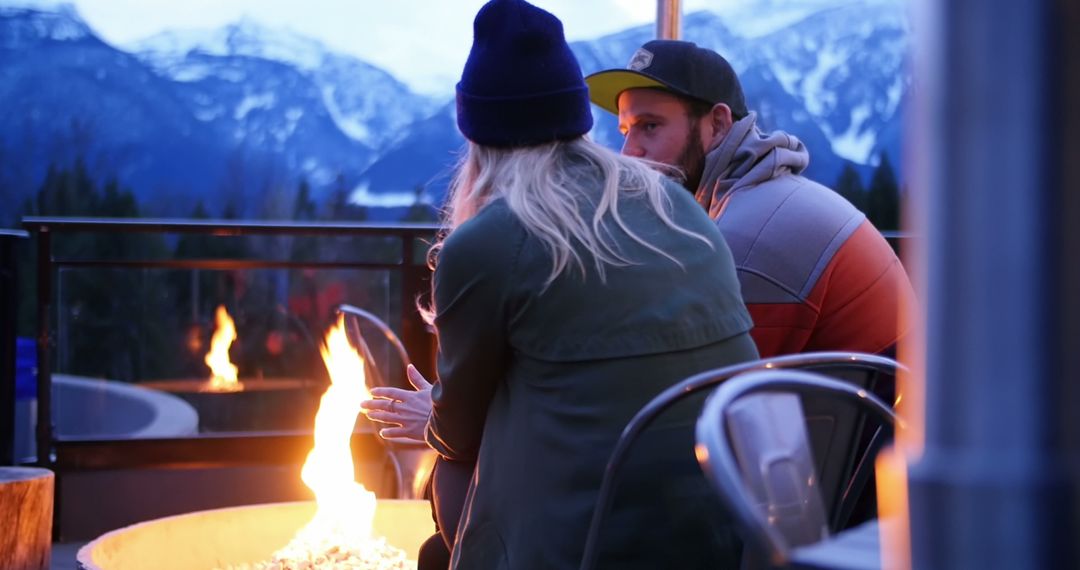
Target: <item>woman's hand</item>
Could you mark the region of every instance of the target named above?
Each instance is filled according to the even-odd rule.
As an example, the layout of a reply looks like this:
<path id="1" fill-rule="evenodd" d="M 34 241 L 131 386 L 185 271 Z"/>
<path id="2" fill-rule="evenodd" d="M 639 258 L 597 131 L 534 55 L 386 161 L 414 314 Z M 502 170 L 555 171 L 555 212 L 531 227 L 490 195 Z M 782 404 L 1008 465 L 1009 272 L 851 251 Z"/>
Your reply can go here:
<path id="1" fill-rule="evenodd" d="M 378 431 L 380 437 L 389 442 L 408 445 L 425 444 L 425 431 L 432 407 L 431 396 L 432 385 L 410 364 L 407 368 L 407 376 L 416 391 L 385 387 L 371 388 L 372 399 L 361 402 L 362 411 L 371 420 L 391 427 L 381 427 Z"/>

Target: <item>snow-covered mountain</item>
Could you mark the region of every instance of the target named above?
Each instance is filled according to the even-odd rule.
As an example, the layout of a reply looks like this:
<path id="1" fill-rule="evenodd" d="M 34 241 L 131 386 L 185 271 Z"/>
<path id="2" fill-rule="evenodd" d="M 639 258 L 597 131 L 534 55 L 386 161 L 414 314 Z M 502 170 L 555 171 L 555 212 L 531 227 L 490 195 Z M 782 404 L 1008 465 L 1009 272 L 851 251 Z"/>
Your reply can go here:
<path id="1" fill-rule="evenodd" d="M 807 119 L 824 133 L 834 154 L 843 159 L 862 164 L 874 164 L 877 135 L 900 108 L 899 102 L 910 81 L 904 63 L 908 47 L 909 29 L 904 7 L 893 2 L 871 2 L 824 8 L 772 33 L 750 37 L 734 33 L 727 22 L 754 23 L 754 19 L 740 20 L 727 19 L 710 12 L 695 12 L 684 17 L 684 39 L 715 50 L 727 58 L 741 78 L 751 108 L 755 110 L 773 109 L 763 117 L 768 127 L 803 129 L 795 125 Z M 652 26 L 642 26 L 613 35 L 573 45 L 586 74 L 603 69 L 622 66 L 637 47 L 652 37 Z M 786 94 L 803 109 L 784 109 L 784 117 L 776 113 Z M 807 4 L 798 3 L 800 12 L 807 9 Z M 761 18 L 767 22 L 778 15 Z"/>
<path id="2" fill-rule="evenodd" d="M 835 154 L 857 163 L 873 162 L 879 133 L 899 111 L 901 98 L 910 84 L 905 68 L 909 34 L 907 20 L 901 7 L 889 4 L 866 6 L 851 6 L 821 11 L 787 28 L 754 40 L 753 52 L 759 61 L 766 62 L 784 90 L 802 103 L 830 140 Z"/>
<path id="3" fill-rule="evenodd" d="M 455 127 L 452 101 L 419 96 L 388 72 L 331 49 L 316 40 L 246 20 L 212 31 L 171 31 L 120 48 L 101 41 L 72 8 L 36 9 L 0 7 L 0 189 L 21 198 L 37 188 L 48 166 L 84 157 L 98 176 L 116 176 L 145 200 L 162 204 L 158 213 L 186 214 L 197 198 L 218 206 L 224 201 L 256 201 L 270 188 L 294 188 L 301 178 L 310 181 L 317 197 L 345 181 L 364 202 L 398 204 L 423 188 L 428 200 L 439 202 L 462 140 Z M 739 72 L 751 108 L 757 110 L 764 128 L 783 128 L 802 138 L 811 150 L 810 176 L 831 186 L 846 161 L 866 169 L 885 151 L 897 162 L 902 108 L 911 81 L 905 63 L 909 34 L 907 15 L 895 0 L 873 0 L 836 6 L 835 0 L 769 0 L 768 7 L 728 13 L 695 12 L 683 17 L 684 38 L 722 52 Z M 629 56 L 655 33 L 651 24 L 571 45 L 586 73 L 624 65 Z M 596 108 L 594 138 L 617 149 L 621 142 L 613 117 Z"/>
<path id="4" fill-rule="evenodd" d="M 354 58 L 335 53 L 320 42 L 284 29 L 267 28 L 249 18 L 214 31 L 167 31 L 129 46 L 141 59 L 163 74 L 180 82 L 191 83 L 215 77 L 242 84 L 253 77 L 242 69 L 245 62 L 274 62 L 290 68 L 316 88 L 323 107 L 340 130 L 349 138 L 372 149 L 380 148 L 403 138 L 404 127 L 436 110 L 436 102 L 414 93 L 387 72 Z M 252 107 L 269 108 L 275 92 L 251 90 L 236 108 L 244 112 Z"/>
<path id="5" fill-rule="evenodd" d="M 724 54 L 739 75 L 750 108 L 758 112 L 760 126 L 766 130 L 783 129 L 801 138 L 812 152 L 807 176 L 832 187 L 846 163 L 852 163 L 865 173 L 878 162 L 881 152 L 888 152 L 896 165 L 900 148 L 901 100 L 911 81 L 905 65 L 909 34 L 905 8 L 892 0 L 875 0 L 836 7 L 834 2 L 792 2 L 788 0 L 771 0 L 778 12 L 765 12 L 764 16 L 745 11 L 737 20 L 701 10 L 683 17 L 683 38 Z M 643 25 L 593 40 L 570 44 L 585 74 L 624 66 L 636 49 L 655 35 L 653 25 Z M 400 164 L 400 156 L 380 158 L 360 179 L 369 192 L 399 192 L 427 182 L 436 202 L 445 190 L 445 172 L 453 163 L 453 148 L 446 147 L 442 163 L 419 164 L 396 181 L 385 176 L 388 160 Z M 615 149 L 623 143 L 614 116 L 594 107 L 594 139 Z M 448 132 L 435 137 L 448 143 L 461 140 Z M 756 35 L 743 35 L 735 30 L 752 29 Z M 803 16 L 792 24 L 780 24 L 796 16 Z"/>
<path id="6" fill-rule="evenodd" d="M 105 44 L 69 9 L 53 12 L 0 7 L 0 157 L 0 186 L 7 192 L 5 208 L 14 206 L 37 189 L 50 165 L 66 166 L 81 157 L 97 178 L 115 176 L 144 195 L 153 194 L 161 201 L 192 201 L 188 194 L 205 191 L 205 186 L 219 180 L 223 171 L 221 158 L 229 149 L 194 117 L 178 95 L 175 82 L 154 73 L 133 56 Z"/>

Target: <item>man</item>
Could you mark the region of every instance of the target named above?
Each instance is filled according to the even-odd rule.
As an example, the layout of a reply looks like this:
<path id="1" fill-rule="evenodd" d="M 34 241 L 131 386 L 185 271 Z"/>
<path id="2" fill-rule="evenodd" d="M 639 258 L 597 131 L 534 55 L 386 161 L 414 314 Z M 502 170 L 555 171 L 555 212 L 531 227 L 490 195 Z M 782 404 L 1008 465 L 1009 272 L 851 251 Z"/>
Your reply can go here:
<path id="1" fill-rule="evenodd" d="M 748 112 L 739 80 L 729 63 L 719 54 L 685 41 L 653 40 L 635 52 L 627 68 L 602 71 L 586 77 L 592 103 L 619 116 L 619 127 L 625 138 L 622 153 L 678 168 L 685 177 L 684 183 L 719 226 L 733 252 L 745 302 L 754 321 L 752 333 L 762 357 L 810 351 L 841 350 L 892 355 L 903 332 L 899 307 L 913 296 L 910 283 L 895 253 L 865 216 L 835 192 L 800 175 L 810 162 L 807 150 L 798 139 L 781 131 L 765 134 L 756 127 L 756 114 Z"/>

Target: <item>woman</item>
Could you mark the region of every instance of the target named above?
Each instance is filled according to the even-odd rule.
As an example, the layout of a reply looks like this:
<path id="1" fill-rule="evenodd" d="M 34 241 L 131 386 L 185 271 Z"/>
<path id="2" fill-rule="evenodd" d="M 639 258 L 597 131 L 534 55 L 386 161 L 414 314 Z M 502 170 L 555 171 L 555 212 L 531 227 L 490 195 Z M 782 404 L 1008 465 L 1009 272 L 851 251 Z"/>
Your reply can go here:
<path id="1" fill-rule="evenodd" d="M 663 389 L 702 370 L 756 358 L 730 252 L 715 226 L 686 191 L 640 162 L 619 155 L 583 138 L 592 125 L 587 89 L 556 17 L 520 0 L 492 0 L 479 11 L 474 24 L 474 43 L 457 89 L 458 126 L 470 143 L 450 190 L 446 236 L 436 247 L 432 315 L 440 347 L 425 439 L 445 460 L 436 471 L 435 496 L 442 528 L 454 528 L 455 474 L 472 472 L 456 532 L 451 565 L 457 568 L 576 568 L 605 463 L 622 428 L 635 412 Z M 616 567 L 711 567 L 735 560 L 730 535 L 716 526 L 708 489 L 692 455 L 694 405 L 675 409 L 645 435 L 632 458 L 604 534 L 602 565 Z M 365 402 L 372 419 L 394 419 L 394 399 Z M 391 438 L 408 432 L 409 425 L 383 431 Z M 426 382 L 410 369 L 414 384 L 426 389 Z"/>

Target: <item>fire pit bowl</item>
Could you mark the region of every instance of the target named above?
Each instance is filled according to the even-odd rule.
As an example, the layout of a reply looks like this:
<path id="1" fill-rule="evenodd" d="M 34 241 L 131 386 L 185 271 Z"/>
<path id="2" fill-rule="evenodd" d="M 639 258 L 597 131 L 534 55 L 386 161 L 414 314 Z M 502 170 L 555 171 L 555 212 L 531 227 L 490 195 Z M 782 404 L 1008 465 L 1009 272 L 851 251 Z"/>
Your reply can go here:
<path id="1" fill-rule="evenodd" d="M 82 570 L 140 570 L 153 567 L 157 570 L 209 570 L 272 560 L 273 553 L 286 545 L 298 530 L 310 521 L 316 510 L 315 501 L 268 504 L 201 511 L 143 522 L 104 534 L 80 549 L 77 555 L 77 569 Z M 415 560 L 421 543 L 435 532 L 428 501 L 379 499 L 377 505 L 374 522 L 374 536 L 385 538 L 389 544 L 405 551 L 409 559 Z"/>
<path id="2" fill-rule="evenodd" d="M 243 390 L 230 392 L 226 391 L 220 392 L 207 391 L 207 379 L 184 379 L 141 382 L 140 386 L 171 394 L 187 402 L 198 412 L 200 433 L 263 430 L 285 430 L 311 428 L 323 386 L 313 387 L 310 382 L 294 379 L 242 380 Z"/>

